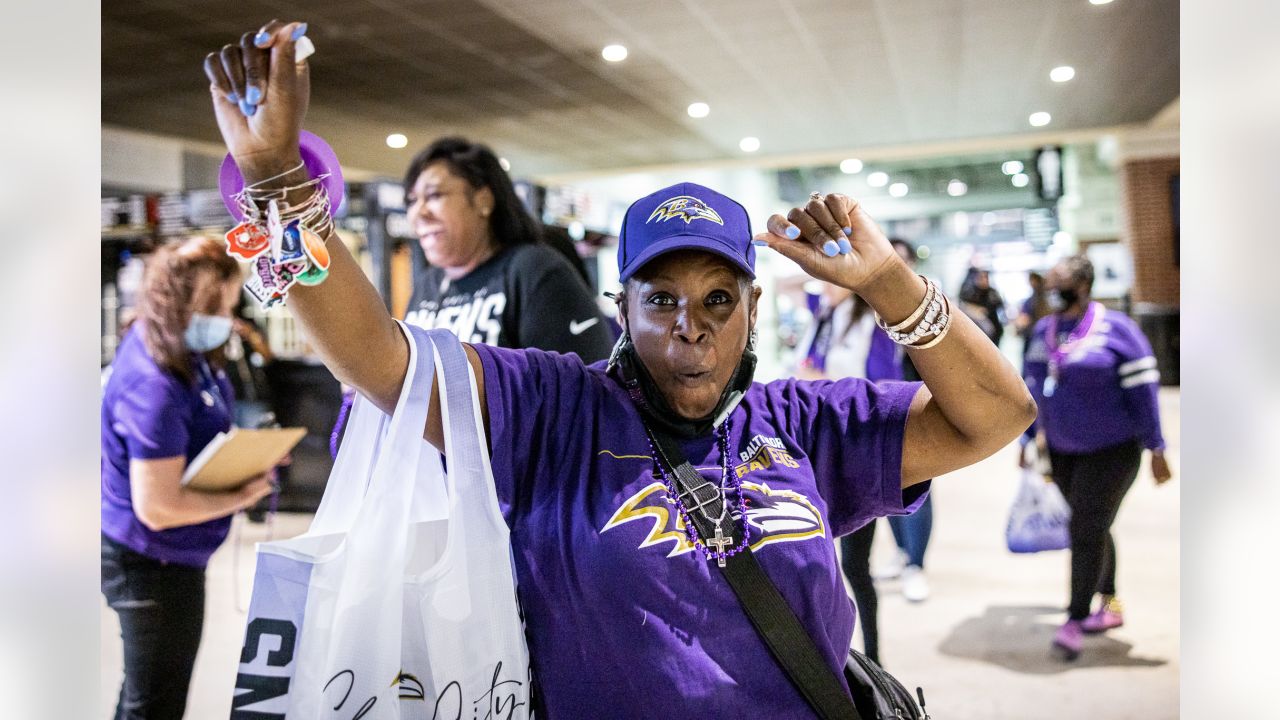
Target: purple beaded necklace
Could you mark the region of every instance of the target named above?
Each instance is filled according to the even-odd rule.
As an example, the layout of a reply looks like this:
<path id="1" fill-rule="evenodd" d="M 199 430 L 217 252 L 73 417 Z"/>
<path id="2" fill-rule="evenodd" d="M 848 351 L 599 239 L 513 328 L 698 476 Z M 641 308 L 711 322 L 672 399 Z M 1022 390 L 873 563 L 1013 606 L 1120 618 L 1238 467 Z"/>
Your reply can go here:
<path id="1" fill-rule="evenodd" d="M 669 496 L 676 506 L 689 540 L 706 560 L 716 559 L 720 567 L 725 567 L 726 559 L 745 550 L 749 544 L 750 527 L 746 519 L 746 503 L 740 479 L 729 471 L 728 439 L 730 434 L 730 421 L 727 417 L 721 426 L 719 437 L 722 475 L 720 485 L 720 490 L 726 506 L 728 501 L 726 489 L 737 494 L 738 515 L 743 519 L 742 539 L 735 547 L 725 550 L 731 540 L 722 536 L 721 527 L 725 512 L 718 518 L 710 518 L 700 505 L 696 508 L 707 520 L 715 524 L 716 536 L 710 539 L 710 543 L 717 546 L 715 550 L 708 548 L 706 539 L 701 538 L 686 508 L 681 494 L 663 464 L 651 437 L 646 433 L 655 465 Z"/>

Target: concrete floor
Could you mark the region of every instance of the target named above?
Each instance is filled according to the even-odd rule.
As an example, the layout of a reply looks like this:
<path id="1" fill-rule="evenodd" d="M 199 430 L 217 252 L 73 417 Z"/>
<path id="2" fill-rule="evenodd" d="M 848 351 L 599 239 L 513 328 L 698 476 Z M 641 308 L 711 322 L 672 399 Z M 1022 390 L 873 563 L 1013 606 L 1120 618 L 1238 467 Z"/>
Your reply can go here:
<path id="1" fill-rule="evenodd" d="M 908 686 L 924 685 L 929 709 L 938 720 L 988 720 L 992 718 L 1088 718 L 1092 720 L 1160 720 L 1179 717 L 1179 394 L 1175 388 L 1161 392 L 1162 412 L 1174 482 L 1156 489 L 1145 462 L 1138 480 L 1122 508 L 1114 530 L 1119 552 L 1118 590 L 1126 606 L 1126 626 L 1105 636 L 1088 638 L 1080 660 L 1067 665 L 1050 656 L 1049 646 L 1053 631 L 1064 618 L 1069 559 L 1065 552 L 1016 557 L 1002 546 L 1005 516 L 1017 484 L 1014 448 L 1007 448 L 985 462 L 934 482 L 934 532 L 927 559 L 932 596 L 922 604 L 906 603 L 893 580 L 881 583 L 880 612 L 881 653 L 884 664 Z M 267 528 L 237 519 L 231 540 L 218 551 L 209 568 L 206 624 L 186 716 L 191 720 L 222 720 L 228 716 L 254 562 L 253 543 L 266 539 Z M 120 679 L 121 651 L 117 618 L 103 604 L 101 625 L 102 717 L 110 718 Z M 302 533 L 311 519 L 305 515 L 280 515 L 275 522 L 276 538 Z M 891 558 L 893 539 L 883 523 L 877 532 L 872 566 Z"/>

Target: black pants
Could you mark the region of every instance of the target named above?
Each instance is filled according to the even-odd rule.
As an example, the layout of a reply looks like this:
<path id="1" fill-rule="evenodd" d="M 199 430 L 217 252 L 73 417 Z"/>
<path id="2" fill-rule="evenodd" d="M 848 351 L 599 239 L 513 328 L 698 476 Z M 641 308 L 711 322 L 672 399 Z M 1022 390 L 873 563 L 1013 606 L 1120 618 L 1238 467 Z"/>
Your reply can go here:
<path id="1" fill-rule="evenodd" d="M 879 664 L 877 619 L 878 597 L 870 572 L 870 557 L 876 522 L 872 520 L 857 531 L 841 538 L 841 562 L 843 571 L 851 586 L 857 611 L 858 621 L 861 625 L 864 641 L 864 654 Z"/>
<path id="2" fill-rule="evenodd" d="M 115 715 L 116 720 L 180 720 L 184 712 L 192 671 L 202 632 L 205 596 L 205 569 L 163 563 L 137 553 L 104 536 L 102 540 L 101 577 L 102 591 L 108 604 L 119 615 L 124 651 L 124 676 Z"/>
<path id="3" fill-rule="evenodd" d="M 1142 446 L 1135 440 L 1086 454 L 1061 453 L 1050 450 L 1053 480 L 1061 490 L 1072 511 L 1069 528 L 1071 543 L 1071 591 L 1068 611 L 1070 619 L 1079 620 L 1088 616 L 1094 594 L 1116 595 L 1116 548 L 1110 529 L 1125 495 L 1135 480 L 1141 462 Z"/>

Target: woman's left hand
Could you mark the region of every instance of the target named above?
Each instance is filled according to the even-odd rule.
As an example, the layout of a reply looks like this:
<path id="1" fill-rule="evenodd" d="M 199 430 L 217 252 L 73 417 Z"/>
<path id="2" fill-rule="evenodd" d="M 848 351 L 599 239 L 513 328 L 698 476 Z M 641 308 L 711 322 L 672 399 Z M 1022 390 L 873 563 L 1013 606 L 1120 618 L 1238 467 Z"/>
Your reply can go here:
<path id="1" fill-rule="evenodd" d="M 857 292 L 866 286 L 883 270 L 900 261 L 895 250 L 883 233 L 857 201 L 842 194 L 832 193 L 809 201 L 803 208 L 793 208 L 786 217 L 776 214 L 770 217 L 767 224 L 768 231 L 755 236 L 754 241 L 757 245 L 766 245 L 797 263 L 809 275 Z"/>
<path id="2" fill-rule="evenodd" d="M 1161 485 L 1168 481 L 1172 478 L 1172 473 L 1163 452 L 1153 452 L 1151 459 L 1151 467 L 1153 477 L 1157 485 Z"/>

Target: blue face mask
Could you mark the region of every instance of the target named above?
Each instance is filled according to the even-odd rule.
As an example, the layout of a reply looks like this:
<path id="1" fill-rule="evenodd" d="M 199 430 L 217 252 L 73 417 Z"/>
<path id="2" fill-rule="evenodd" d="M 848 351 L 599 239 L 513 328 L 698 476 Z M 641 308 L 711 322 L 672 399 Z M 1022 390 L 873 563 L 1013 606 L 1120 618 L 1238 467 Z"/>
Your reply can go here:
<path id="1" fill-rule="evenodd" d="M 229 339 L 232 329 L 232 321 L 230 317 L 204 315 L 200 313 L 194 313 L 184 335 L 185 343 L 189 349 L 198 352 L 207 352 L 221 346 Z"/>

